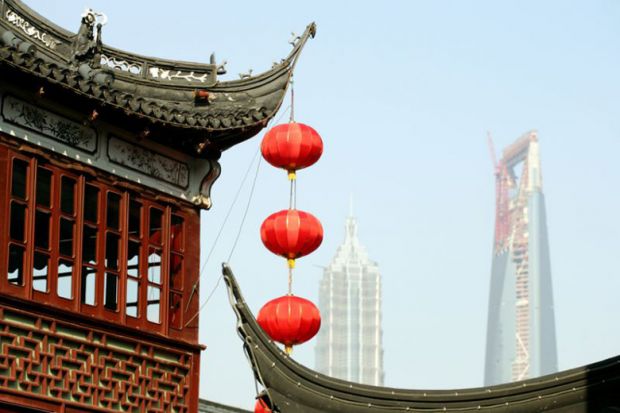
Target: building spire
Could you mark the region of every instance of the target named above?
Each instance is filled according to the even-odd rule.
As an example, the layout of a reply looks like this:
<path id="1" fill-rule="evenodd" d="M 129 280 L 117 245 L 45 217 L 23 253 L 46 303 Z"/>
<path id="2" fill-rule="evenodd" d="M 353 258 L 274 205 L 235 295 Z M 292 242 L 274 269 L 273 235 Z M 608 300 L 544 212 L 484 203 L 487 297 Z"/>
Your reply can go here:
<path id="1" fill-rule="evenodd" d="M 346 221 L 345 240 L 345 244 L 347 241 L 351 242 L 355 242 L 357 239 L 357 223 L 354 217 L 353 212 L 353 195 L 354 194 L 350 193 L 349 206 L 349 215 Z"/>
<path id="2" fill-rule="evenodd" d="M 352 218 L 353 216 L 353 194 L 351 191 L 350 195 L 349 204 L 349 217 Z"/>

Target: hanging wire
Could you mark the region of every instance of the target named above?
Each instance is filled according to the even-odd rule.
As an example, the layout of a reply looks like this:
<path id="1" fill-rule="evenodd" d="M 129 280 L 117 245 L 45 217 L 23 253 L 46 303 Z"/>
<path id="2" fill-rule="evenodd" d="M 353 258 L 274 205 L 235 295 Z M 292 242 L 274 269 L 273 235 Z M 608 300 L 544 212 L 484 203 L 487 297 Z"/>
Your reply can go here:
<path id="1" fill-rule="evenodd" d="M 243 187 L 251 169 L 260 151 L 260 145 L 252 161 L 248 167 L 239 188 L 214 241 L 214 243 L 201 268 L 198 279 L 194 285 L 185 311 L 188 311 L 191 299 L 203 275 L 208 262 L 211 257 L 228 219 Z M 248 213 L 255 187 L 261 162 L 261 159 L 259 158 L 249 197 L 239 229 L 227 261 L 230 261 L 235 249 Z M 186 328 L 199 314 L 206 306 L 214 294 L 221 282 L 223 276 L 220 274 L 214 286 L 211 290 L 207 297 L 196 313 L 185 325 Z M 285 116 L 287 111 L 291 110 L 291 105 L 289 105 L 275 122 L 276 124 Z"/>
<path id="2" fill-rule="evenodd" d="M 238 189 L 217 234 L 213 244 L 207 256 L 200 269 L 198 278 L 194 284 L 188 300 L 185 311 L 188 312 L 191 300 L 197 289 L 200 281 L 204 275 L 204 271 L 209 261 L 212 256 L 228 220 L 237 201 L 253 165 L 260 151 L 260 146 L 258 147 L 246 171 Z M 290 110 L 291 106 L 289 104 L 275 122 L 278 123 L 286 114 Z M 222 279 L 220 277 L 212 291 L 216 289 Z M 209 298 L 213 295 L 210 292 Z M 201 310 L 206 303 L 205 302 L 201 308 Z"/>
<path id="3" fill-rule="evenodd" d="M 246 171 L 232 202 L 230 205 L 223 221 L 206 258 L 201 267 L 198 278 L 194 284 L 188 300 L 185 311 L 188 311 L 193 295 L 195 294 L 202 276 L 204 275 L 204 271 L 216 247 L 231 214 L 247 179 L 251 170 L 252 166 L 256 160 L 260 152 L 260 148 L 258 148 L 255 153 Z"/>
<path id="4" fill-rule="evenodd" d="M 294 87 L 293 75 L 291 75 L 290 82 L 291 96 L 290 100 L 291 99 L 290 107 L 291 109 L 290 114 L 290 118 L 289 120 L 290 122 L 294 122 Z"/>
<path id="5" fill-rule="evenodd" d="M 253 180 L 250 192 L 244 213 L 235 239 L 229 255 L 227 261 L 229 264 L 236 247 L 242 231 L 249 209 L 254 192 L 257 179 L 261 164 L 262 158 L 259 158 L 258 163 L 256 169 L 254 180 Z"/>
<path id="6" fill-rule="evenodd" d="M 258 157 L 260 165 L 260 146 L 255 152 L 251 162 L 246 171 L 239 187 L 231 204 L 220 229 L 217 235 L 206 259 L 201 268 L 200 273 L 202 275 L 205 268 L 214 251 L 216 244 L 219 239 L 235 205 L 238 199 L 242 189 L 248 177 L 252 167 Z"/>
<path id="7" fill-rule="evenodd" d="M 228 258 L 229 263 L 234 252 L 245 222 L 253 196 L 254 191 L 261 163 L 261 158 L 259 158 L 256 169 L 250 192 L 242 220 L 233 245 L 230 252 Z M 186 328 L 199 314 L 206 306 L 214 294 L 220 284 L 224 274 L 220 274 L 214 286 L 211 290 L 209 294 L 206 299 L 195 314 L 189 319 L 185 325 Z"/>

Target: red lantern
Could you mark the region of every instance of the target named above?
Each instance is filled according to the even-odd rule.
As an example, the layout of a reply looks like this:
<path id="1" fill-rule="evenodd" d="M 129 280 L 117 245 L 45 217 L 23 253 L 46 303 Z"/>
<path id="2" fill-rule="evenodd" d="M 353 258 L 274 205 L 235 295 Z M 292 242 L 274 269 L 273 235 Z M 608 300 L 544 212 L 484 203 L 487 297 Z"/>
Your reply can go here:
<path id="1" fill-rule="evenodd" d="M 273 214 L 266 218 L 261 227 L 261 238 L 266 248 L 275 254 L 282 256 L 288 260 L 290 268 L 294 267 L 295 259 L 302 257 L 311 253 L 319 247 L 322 242 L 323 236 L 323 229 L 319 220 L 311 214 L 303 211 L 291 209 L 287 210 L 282 210 Z"/>
<path id="2" fill-rule="evenodd" d="M 310 301 L 303 298 L 290 295 L 286 295 L 270 301 L 264 305 L 258 314 L 257 321 L 271 339 L 285 345 L 286 352 L 290 354 L 293 345 L 301 344 L 309 340 L 317 334 L 321 324 L 321 317 L 318 308 Z"/>
<path id="3" fill-rule="evenodd" d="M 259 398 L 256 403 L 254 412 L 257 413 L 272 413 L 272 411 L 263 400 L 264 399 Z"/>
<path id="4" fill-rule="evenodd" d="M 261 144 L 261 151 L 265 160 L 275 167 L 282 168 L 289 172 L 289 179 L 295 179 L 295 171 L 312 165 L 319 159 L 323 151 L 323 144 L 320 135 L 311 127 L 301 123 L 291 122 L 290 123 L 277 125 L 268 131 L 265 135 Z"/>

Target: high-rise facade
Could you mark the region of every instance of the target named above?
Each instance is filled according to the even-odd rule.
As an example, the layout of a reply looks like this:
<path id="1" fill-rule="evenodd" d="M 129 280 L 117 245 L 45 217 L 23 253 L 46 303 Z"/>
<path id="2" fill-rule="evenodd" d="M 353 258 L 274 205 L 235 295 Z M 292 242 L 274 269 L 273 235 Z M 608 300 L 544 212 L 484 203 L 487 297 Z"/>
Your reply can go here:
<path id="1" fill-rule="evenodd" d="M 378 265 L 369 259 L 365 248 L 360 244 L 357 234 L 357 222 L 351 215 L 346 222 L 345 239 L 329 266 L 325 268 L 319 291 L 319 306 L 322 316 L 322 326 L 318 334 L 315 357 L 317 370 L 329 376 L 360 383 L 381 386 L 384 380 L 381 317 L 381 280 Z"/>
<path id="2" fill-rule="evenodd" d="M 535 130 L 524 135 L 504 150 L 502 158 L 496 165 L 496 215 L 489 306 L 485 374 L 485 386 L 540 376 L 557 371 L 557 357 L 552 287 L 544 194 L 542 190 L 542 181 L 538 139 Z"/>

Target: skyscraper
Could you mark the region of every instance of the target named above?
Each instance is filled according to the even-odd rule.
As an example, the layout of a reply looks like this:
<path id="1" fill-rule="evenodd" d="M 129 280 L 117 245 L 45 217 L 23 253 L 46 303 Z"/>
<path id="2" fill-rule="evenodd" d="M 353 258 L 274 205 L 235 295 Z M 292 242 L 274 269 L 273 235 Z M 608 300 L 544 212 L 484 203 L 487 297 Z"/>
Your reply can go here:
<path id="1" fill-rule="evenodd" d="M 318 334 L 315 358 L 317 371 L 327 375 L 345 380 L 374 385 L 383 385 L 383 357 L 381 319 L 381 278 L 377 264 L 369 259 L 365 248 L 360 244 L 357 234 L 357 221 L 350 215 L 346 222 L 345 240 L 338 249 L 331 263 L 326 267 L 320 284 L 319 303 L 323 324 Z"/>
<path id="2" fill-rule="evenodd" d="M 489 305 L 485 375 L 485 385 L 489 385 L 525 379 L 555 372 L 557 368 L 557 357 L 552 286 L 544 195 L 542 189 L 542 181 L 538 139 L 535 130 L 524 135 L 504 150 L 502 158 L 496 165 L 496 217 Z"/>

